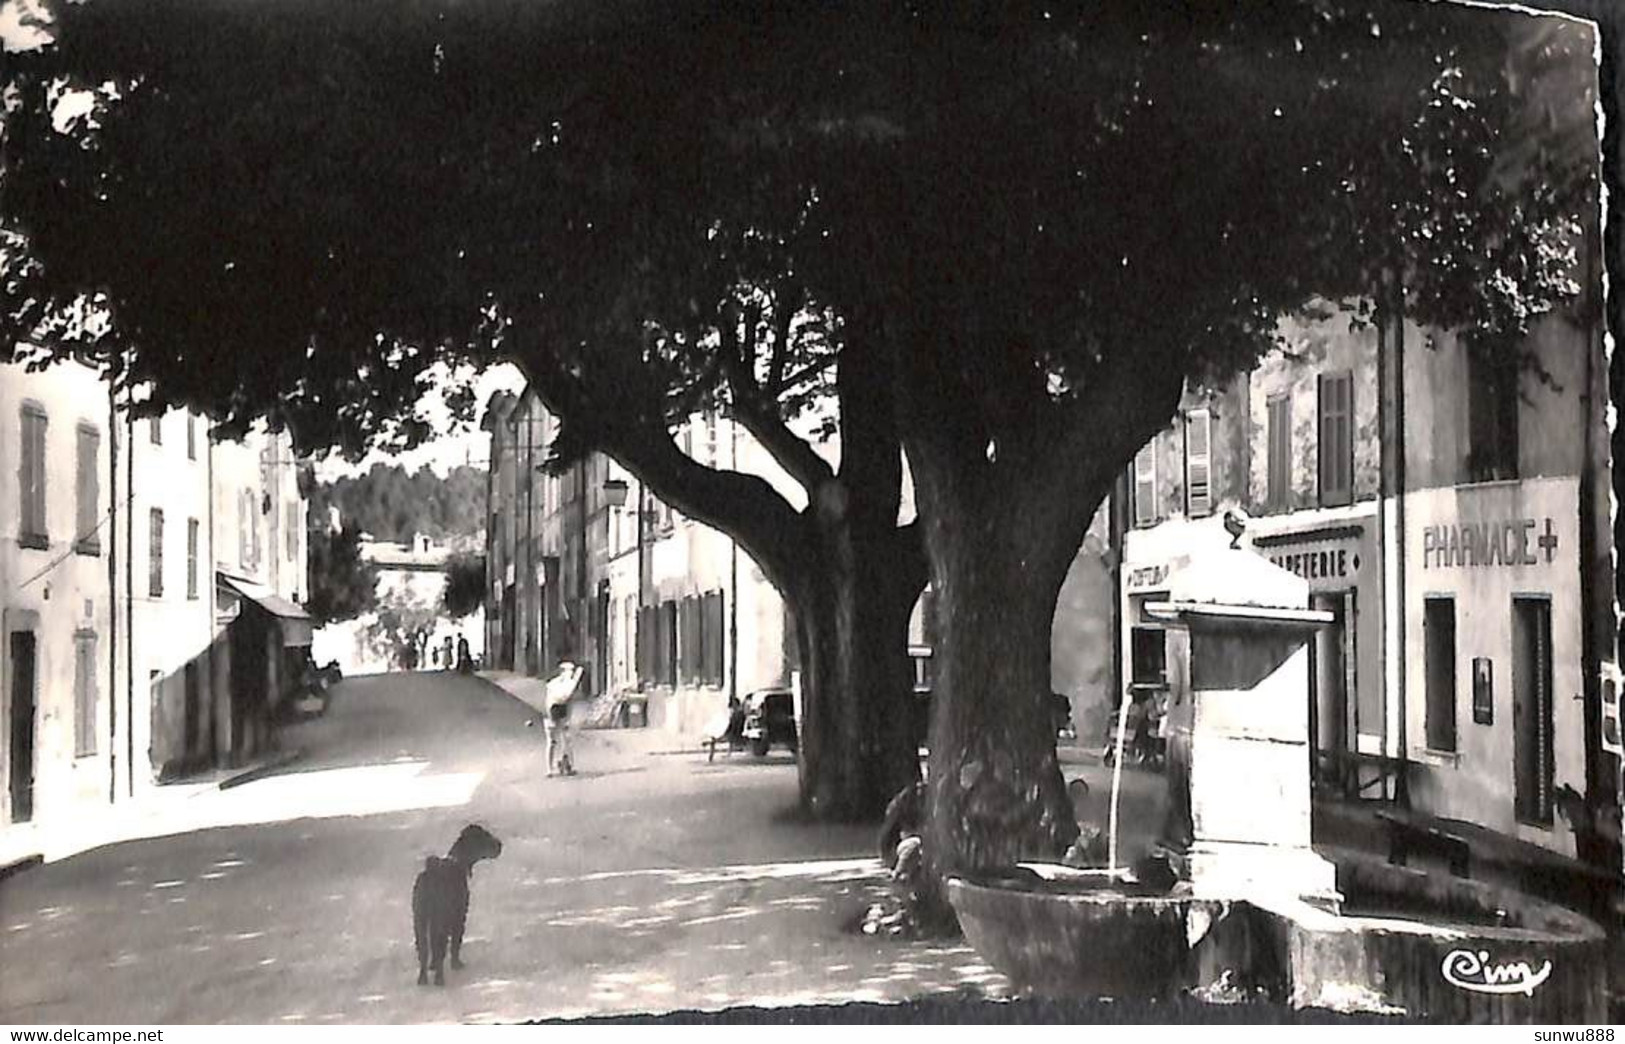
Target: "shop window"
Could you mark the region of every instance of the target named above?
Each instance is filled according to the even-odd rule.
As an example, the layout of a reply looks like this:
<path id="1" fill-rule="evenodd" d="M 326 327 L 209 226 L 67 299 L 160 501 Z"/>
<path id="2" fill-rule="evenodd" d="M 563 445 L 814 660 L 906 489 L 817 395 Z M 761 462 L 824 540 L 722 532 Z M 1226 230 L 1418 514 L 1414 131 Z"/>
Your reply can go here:
<path id="1" fill-rule="evenodd" d="M 1154 438 L 1136 454 L 1134 462 L 1133 486 L 1134 520 L 1136 526 L 1149 526 L 1157 521 L 1156 488 L 1156 439 Z"/>
<path id="2" fill-rule="evenodd" d="M 1155 627 L 1135 626 L 1131 632 L 1131 684 L 1135 686 L 1166 686 L 1166 658 L 1164 629 Z"/>
<path id="3" fill-rule="evenodd" d="M 1468 392 L 1469 431 L 1467 465 L 1469 481 L 1477 482 L 1516 479 L 1518 474 L 1519 433 L 1518 429 L 1519 389 L 1519 363 L 1512 353 L 1502 353 L 1506 358 L 1493 358 L 1470 348 L 1467 353 L 1469 385 Z"/>
<path id="4" fill-rule="evenodd" d="M 1284 394 L 1270 396 L 1267 402 L 1267 495 L 1267 507 L 1282 511 L 1288 507 L 1290 484 L 1290 452 L 1291 398 Z"/>
<path id="5" fill-rule="evenodd" d="M 1205 408 L 1190 411 L 1185 421 L 1185 458 L 1187 513 L 1192 517 L 1203 517 L 1212 513 L 1211 466 L 1211 412 Z"/>
<path id="6" fill-rule="evenodd" d="M 1444 752 L 1454 752 L 1457 748 L 1456 703 L 1456 618 L 1454 600 L 1448 597 L 1428 597 L 1424 602 L 1423 635 L 1424 643 L 1425 723 L 1425 739 L 1428 749 Z"/>
<path id="7" fill-rule="evenodd" d="M 1345 372 L 1338 374 L 1322 374 L 1319 379 L 1319 477 L 1320 501 L 1323 506 L 1348 505 L 1352 499 L 1352 373 Z"/>

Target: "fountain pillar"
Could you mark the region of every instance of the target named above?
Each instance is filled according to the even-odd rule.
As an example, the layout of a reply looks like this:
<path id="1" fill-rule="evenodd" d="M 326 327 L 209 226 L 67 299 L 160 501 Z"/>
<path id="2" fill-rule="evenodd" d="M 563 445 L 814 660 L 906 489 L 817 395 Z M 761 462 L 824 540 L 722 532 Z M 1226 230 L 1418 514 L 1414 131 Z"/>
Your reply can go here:
<path id="1" fill-rule="evenodd" d="M 1168 622 L 1167 655 L 1169 686 L 1169 818 L 1164 841 L 1185 853 L 1192 894 L 1197 898 L 1225 899 L 1298 897 L 1323 905 L 1339 901 L 1334 867 L 1311 849 L 1309 698 L 1309 640 L 1315 629 L 1331 622 L 1331 614 L 1309 610 L 1308 582 L 1246 549 L 1228 548 L 1197 554 L 1168 577 L 1169 600 L 1148 605 L 1147 612 Z"/>

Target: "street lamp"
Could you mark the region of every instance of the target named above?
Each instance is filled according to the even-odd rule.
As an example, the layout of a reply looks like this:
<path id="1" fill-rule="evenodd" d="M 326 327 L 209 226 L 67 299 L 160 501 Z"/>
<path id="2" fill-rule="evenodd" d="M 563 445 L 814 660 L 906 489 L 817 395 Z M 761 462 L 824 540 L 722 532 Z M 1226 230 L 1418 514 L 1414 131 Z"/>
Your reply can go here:
<path id="1" fill-rule="evenodd" d="M 605 480 L 603 488 L 605 501 L 610 508 L 623 508 L 628 500 L 629 484 L 624 479 L 609 478 Z"/>

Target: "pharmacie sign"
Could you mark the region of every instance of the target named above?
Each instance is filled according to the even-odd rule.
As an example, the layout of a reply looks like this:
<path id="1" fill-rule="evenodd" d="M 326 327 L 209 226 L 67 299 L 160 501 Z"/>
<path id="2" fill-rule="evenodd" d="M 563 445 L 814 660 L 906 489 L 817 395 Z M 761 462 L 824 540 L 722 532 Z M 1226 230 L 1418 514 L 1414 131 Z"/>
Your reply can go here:
<path id="1" fill-rule="evenodd" d="M 1538 520 L 1534 518 L 1517 518 L 1487 521 L 1462 521 L 1424 526 L 1422 530 L 1423 568 L 1506 567 L 1547 564 L 1554 561 L 1559 544 L 1553 521 L 1549 516 Z"/>

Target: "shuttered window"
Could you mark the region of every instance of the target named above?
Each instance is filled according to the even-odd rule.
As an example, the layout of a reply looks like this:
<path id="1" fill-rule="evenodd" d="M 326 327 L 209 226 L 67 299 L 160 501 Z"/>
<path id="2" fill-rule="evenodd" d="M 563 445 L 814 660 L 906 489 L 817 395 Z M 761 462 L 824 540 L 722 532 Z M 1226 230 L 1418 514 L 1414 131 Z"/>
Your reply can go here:
<path id="1" fill-rule="evenodd" d="M 1270 397 L 1267 403 L 1267 503 L 1270 508 L 1279 510 L 1289 507 L 1291 399 L 1284 394 Z"/>
<path id="2" fill-rule="evenodd" d="M 1134 517 L 1136 526 L 1148 526 L 1154 523 L 1157 517 L 1156 502 L 1156 469 L 1155 464 L 1156 438 L 1137 453 L 1134 464 Z"/>
<path id="3" fill-rule="evenodd" d="M 77 430 L 76 523 L 75 551 L 81 554 L 98 555 L 100 551 L 98 531 L 99 525 L 99 452 L 100 434 L 96 429 L 82 424 Z"/>
<path id="4" fill-rule="evenodd" d="M 188 519 L 187 526 L 187 599 L 196 600 L 199 596 L 199 558 L 200 524 L 197 519 Z"/>
<path id="5" fill-rule="evenodd" d="M 97 635 L 92 631 L 80 631 L 75 634 L 74 718 L 75 756 L 87 756 L 96 754 L 97 716 L 97 687 L 98 667 L 96 655 Z"/>
<path id="6" fill-rule="evenodd" d="M 1186 418 L 1185 431 L 1187 513 L 1192 517 L 1202 517 L 1212 513 L 1211 466 L 1211 415 L 1208 409 L 1197 409 L 1190 412 Z"/>
<path id="7" fill-rule="evenodd" d="M 1320 501 L 1323 506 L 1334 506 L 1352 503 L 1352 373 L 1345 372 L 1340 374 L 1322 374 L 1319 379 L 1319 475 Z"/>
<path id="8" fill-rule="evenodd" d="M 23 547 L 41 549 L 48 547 L 46 507 L 46 470 L 45 441 L 47 418 L 43 410 L 31 404 L 22 406 L 20 421 L 20 434 L 19 489 L 21 496 L 19 541 Z"/>
<path id="9" fill-rule="evenodd" d="M 154 508 L 149 513 L 149 596 L 155 598 L 161 597 L 164 591 L 163 560 L 164 538 L 164 511 Z"/>
<path id="10" fill-rule="evenodd" d="M 1424 708 L 1425 740 L 1428 749 L 1452 753 L 1457 747 L 1456 714 L 1456 619 L 1454 599 L 1447 597 L 1427 597 L 1424 602 L 1423 627 L 1425 704 Z"/>
<path id="11" fill-rule="evenodd" d="M 720 686 L 724 679 L 725 622 L 723 592 L 715 591 L 706 594 L 701 601 L 700 624 L 701 637 L 700 664 L 701 681 L 708 685 Z"/>

